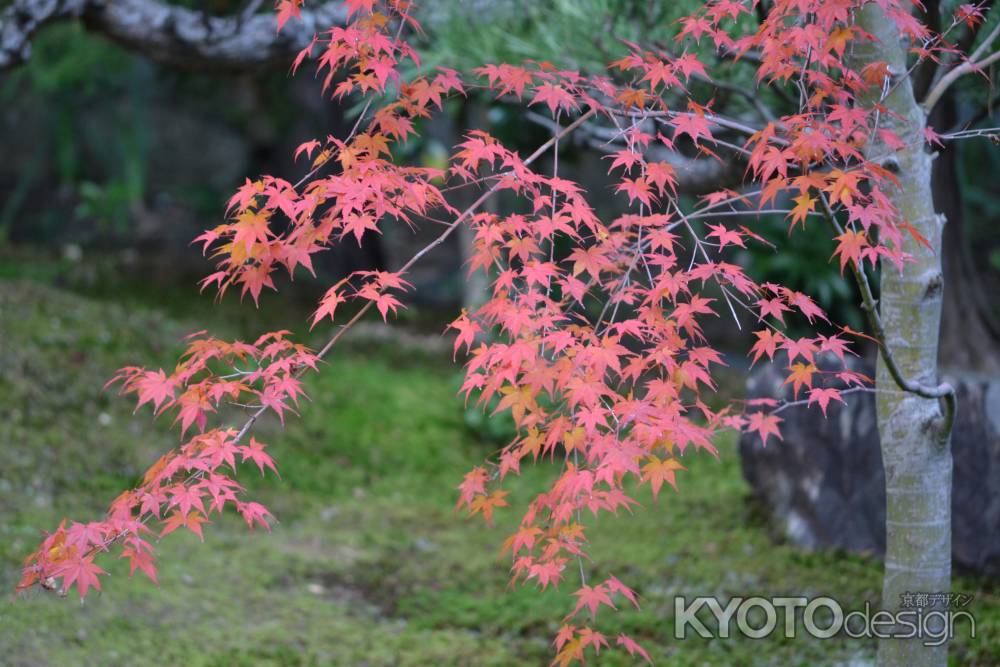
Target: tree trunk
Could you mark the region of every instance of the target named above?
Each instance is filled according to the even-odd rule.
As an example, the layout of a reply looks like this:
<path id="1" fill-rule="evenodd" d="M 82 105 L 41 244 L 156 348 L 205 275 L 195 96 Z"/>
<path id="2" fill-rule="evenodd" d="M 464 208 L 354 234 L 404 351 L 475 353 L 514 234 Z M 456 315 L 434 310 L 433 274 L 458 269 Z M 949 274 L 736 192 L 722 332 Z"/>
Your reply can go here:
<path id="1" fill-rule="evenodd" d="M 950 509 L 952 465 L 949 434 L 940 432 L 941 409 L 937 401 L 922 398 L 897 387 L 881 358 L 876 373 L 878 423 L 886 481 L 886 555 L 882 599 L 883 608 L 892 612 L 902 610 L 901 594 L 948 592 L 950 585 L 951 563 L 951 534 Z M 894 156 L 900 185 L 890 195 L 901 216 L 931 243 L 933 252 L 907 238 L 906 250 L 915 258 L 900 272 L 890 265 L 883 265 L 879 307 L 886 333 L 885 342 L 894 355 L 903 378 L 931 386 L 938 384 L 937 361 L 943 286 L 940 258 L 944 218 L 935 213 L 931 187 L 932 157 L 920 142 L 914 142 Z M 886 62 L 895 76 L 906 73 L 906 53 L 897 28 L 875 3 L 868 3 L 859 14 L 858 24 L 877 38 L 872 44 L 854 46 L 860 63 Z M 901 81 L 883 103 L 889 112 L 881 114 L 881 125 L 908 139 L 921 136 L 927 117 L 915 100 L 910 79 Z M 946 666 L 948 645 L 925 647 L 921 638 L 882 640 L 879 646 L 879 665 L 886 667 Z"/>

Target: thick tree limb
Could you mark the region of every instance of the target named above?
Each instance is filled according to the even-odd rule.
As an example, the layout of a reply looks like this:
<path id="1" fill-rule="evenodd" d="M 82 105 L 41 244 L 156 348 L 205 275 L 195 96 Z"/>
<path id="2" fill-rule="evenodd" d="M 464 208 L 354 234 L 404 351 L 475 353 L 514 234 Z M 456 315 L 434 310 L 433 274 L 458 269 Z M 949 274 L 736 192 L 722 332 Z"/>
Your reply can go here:
<path id="1" fill-rule="evenodd" d="M 80 20 L 87 29 L 104 35 L 131 50 L 143 53 L 155 61 L 175 66 L 194 68 L 249 69 L 280 61 L 289 62 L 294 55 L 309 44 L 315 33 L 344 22 L 347 13 L 341 2 L 328 2 L 313 9 L 303 11 L 301 20 L 292 21 L 278 34 L 274 13 L 218 17 L 155 0 L 16 0 L 0 13 L 0 70 L 8 69 L 24 62 L 30 57 L 32 40 L 35 34 L 46 26 L 61 21 Z"/>

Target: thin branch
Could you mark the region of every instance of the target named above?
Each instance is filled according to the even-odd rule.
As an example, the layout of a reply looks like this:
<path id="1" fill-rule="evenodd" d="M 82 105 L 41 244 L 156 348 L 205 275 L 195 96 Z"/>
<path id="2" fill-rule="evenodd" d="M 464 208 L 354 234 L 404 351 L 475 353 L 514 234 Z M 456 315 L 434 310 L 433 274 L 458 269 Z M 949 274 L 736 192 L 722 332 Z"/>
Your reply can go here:
<path id="1" fill-rule="evenodd" d="M 967 130 L 966 129 L 975 125 L 989 117 L 993 116 L 1000 104 L 1000 95 L 996 95 L 987 101 L 974 113 L 965 120 L 957 124 L 948 131 L 950 133 Z"/>
<path id="2" fill-rule="evenodd" d="M 722 162 L 696 157 L 688 157 L 677 151 L 668 150 L 664 147 L 652 146 L 644 152 L 648 160 L 667 162 L 674 168 L 677 181 L 677 190 L 687 194 L 698 194 L 711 192 L 737 183 L 740 175 L 739 163 L 735 161 Z M 613 143 L 622 138 L 622 131 L 589 122 L 581 126 L 576 133 L 579 143 L 605 153 L 611 153 L 620 149 L 622 144 Z M 528 111 L 525 117 L 532 122 L 550 129 L 555 129 L 559 127 L 551 118 L 534 112 Z"/>
<path id="3" fill-rule="evenodd" d="M 1000 51 L 994 52 L 986 57 L 982 57 L 989 49 L 1000 33 L 1000 24 L 998 24 L 976 49 L 964 63 L 950 70 L 935 84 L 922 103 L 922 106 L 926 112 L 930 112 L 936 105 L 947 90 L 963 75 L 979 70 L 1000 59 Z"/>
<path id="4" fill-rule="evenodd" d="M 790 408 L 806 405 L 816 401 L 813 399 L 802 399 L 785 402 L 768 413 L 772 415 L 778 414 L 783 411 Z M 840 396 L 850 395 L 856 393 L 875 393 L 879 390 L 873 387 L 853 387 L 839 391 Z"/>
<path id="5" fill-rule="evenodd" d="M 990 127 L 968 130 L 963 130 L 940 135 L 941 140 L 954 140 L 981 137 L 995 137 L 1000 136 L 1000 127 Z"/>
<path id="6" fill-rule="evenodd" d="M 707 122 L 748 135 L 757 134 L 761 129 L 733 119 L 709 112 L 701 114 Z M 608 111 L 619 116 L 645 118 L 674 118 L 682 116 L 694 116 L 694 112 L 676 111 L 623 111 L 612 109 Z M 786 145 L 789 143 L 785 140 L 775 137 L 773 141 Z"/>

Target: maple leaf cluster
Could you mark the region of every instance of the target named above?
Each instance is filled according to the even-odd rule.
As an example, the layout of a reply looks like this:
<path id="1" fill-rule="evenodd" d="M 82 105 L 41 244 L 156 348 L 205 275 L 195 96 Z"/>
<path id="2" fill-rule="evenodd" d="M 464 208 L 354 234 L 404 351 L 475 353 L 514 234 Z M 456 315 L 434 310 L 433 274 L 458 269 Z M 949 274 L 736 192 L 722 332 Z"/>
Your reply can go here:
<path id="1" fill-rule="evenodd" d="M 317 356 L 304 346 L 288 339 L 289 331 L 266 333 L 253 343 L 223 341 L 200 332 L 189 336 L 189 345 L 172 373 L 167 375 L 163 369 L 151 370 L 139 367 L 124 367 L 108 384 L 121 382 L 123 394 L 136 394 L 138 408 L 150 403 L 156 415 L 166 411 L 175 411 L 175 423 L 180 422 L 182 435 L 193 425 L 204 432 L 209 414 L 216 412 L 224 401 L 240 406 L 255 401 L 260 408 L 272 410 L 283 421 L 285 412 L 305 394 L 298 376 L 304 368 L 316 370 Z"/>
<path id="2" fill-rule="evenodd" d="M 726 428 L 781 439 L 779 411 L 800 401 L 826 410 L 848 388 L 871 384 L 844 364 L 856 331 L 836 327 L 810 296 L 781 285 L 754 281 L 734 254 L 754 243 L 770 244 L 751 225 L 768 206 L 779 206 L 793 230 L 821 217 L 831 226 L 832 260 L 859 273 L 885 260 L 899 268 L 912 258 L 903 250 L 904 232 L 924 243 L 886 195 L 897 181 L 869 149 L 891 155 L 912 143 L 878 125 L 883 108 L 862 103 L 861 97 L 894 84 L 884 63 L 854 70 L 844 57 L 850 47 L 875 39 L 852 23 L 864 0 L 775 0 L 757 27 L 749 28 L 752 0 L 711 0 L 680 22 L 676 46 L 649 50 L 632 43 L 604 76 L 565 70 L 546 62 L 488 64 L 473 71 L 472 84 L 445 67 L 404 79 L 402 64 L 421 65 L 403 33 L 420 29 L 406 1 L 349 0 L 350 21 L 319 34 L 294 62 L 295 69 L 311 57 L 333 98 L 369 97 L 350 135 L 306 141 L 295 153 L 310 160 L 309 172 L 297 183 L 271 176 L 248 180 L 229 201 L 227 221 L 197 238 L 218 266 L 202 283 L 224 292 L 233 285 L 256 301 L 281 267 L 292 277 L 299 266 L 312 273 L 312 255 L 339 242 L 359 241 L 389 224 L 443 224 L 441 235 L 396 272 L 356 272 L 328 289 L 313 314 L 312 325 L 337 318 L 345 301 L 361 305 L 345 328 L 375 307 L 384 320 L 402 306 L 408 268 L 462 224 L 470 227 L 474 241 L 468 267 L 491 275 L 490 300 L 453 320 L 455 354 L 466 354 L 465 397 L 510 413 L 519 432 L 496 456 L 471 470 L 459 486 L 458 506 L 489 521 L 512 502 L 503 482 L 526 465 L 547 458 L 560 466 L 553 484 L 529 500 L 519 526 L 504 544 L 514 582 L 548 588 L 574 578 L 576 601 L 555 641 L 557 664 L 568 664 L 612 645 L 595 627 L 599 609 L 639 603 L 637 593 L 609 574 L 589 583 L 583 566 L 587 547 L 586 517 L 632 509 L 646 490 L 655 498 L 686 469 L 681 460 L 692 449 L 715 453 L 714 437 Z M 152 468 L 141 486 L 117 499 L 104 523 L 60 526 L 28 560 L 21 588 L 58 579 L 83 594 L 98 585 L 93 557 L 112 541 L 122 542 L 133 567 L 153 576 L 146 521 L 161 521 L 163 535 L 182 526 L 199 533 L 207 515 L 232 502 L 251 526 L 269 518 L 262 506 L 238 500 L 239 485 L 222 471 L 235 468 L 236 457 L 272 467 L 255 440 L 242 444 L 246 429 L 204 429 L 223 401 L 284 413 L 302 394 L 299 374 L 323 356 L 346 329 L 341 329 L 317 355 L 290 342 L 282 331 L 246 345 L 197 336 L 173 373 L 127 367 L 117 376 L 126 391 L 159 412 L 173 410 L 183 432 L 194 426 L 202 433 Z M 398 165 L 393 151 L 448 99 L 473 87 L 548 113 L 553 137 L 524 158 L 484 130 L 469 128 L 444 169 Z M 711 80 L 712 52 L 756 56 L 759 85 L 788 86 L 799 98 L 799 109 L 758 127 L 724 116 L 689 90 L 692 79 Z M 753 326 L 752 362 L 781 363 L 794 401 L 762 400 L 716 407 L 714 374 L 726 361 L 705 335 L 704 321 L 722 316 Z M 583 186 L 558 173 L 560 139 L 592 122 L 612 136 L 609 172 L 621 214 L 602 221 Z M 712 192 L 690 205 L 678 195 L 676 166 L 651 156 L 656 148 L 718 161 L 725 150 L 744 156 L 747 166 L 745 188 Z M 951 48 L 927 30 L 900 0 L 875 0 L 923 57 L 935 57 Z M 477 187 L 483 194 L 461 213 L 448 202 L 449 192 Z M 298 15 L 301 0 L 278 0 L 280 25 Z M 503 215 L 478 209 L 500 192 L 510 204 Z M 633 655 L 650 658 L 632 638 L 619 634 L 614 644 Z M 791 318 L 802 318 L 816 335 L 789 334 Z M 552 150 L 551 174 L 535 169 L 537 159 Z M 977 21 L 976 12 L 961 9 L 958 21 Z"/>
<path id="3" fill-rule="evenodd" d="M 244 519 L 251 529 L 258 524 L 269 530 L 272 516 L 268 509 L 259 503 L 241 498 L 243 487 L 233 478 L 239 462 L 253 462 L 263 475 L 265 468 L 277 471 L 264 445 L 252 437 L 247 444 L 238 444 L 237 431 L 216 429 L 197 435 L 178 449 L 166 454 L 147 470 L 140 485 L 121 494 L 111 505 L 103 520 L 86 523 L 74 522 L 67 526 L 65 518 L 56 530 L 44 539 L 38 549 L 27 557 L 17 591 L 27 590 L 38 584 L 66 595 L 75 586 L 81 600 L 92 589 L 101 590 L 99 575 L 107 573 L 94 562 L 97 556 L 115 546 L 119 548 L 121 558 L 127 559 L 132 574 L 139 570 L 155 583 L 157 579 L 155 548 L 150 536 L 161 538 L 180 528 L 186 528 L 203 539 L 203 526 L 214 512 L 220 514 L 231 505 Z M 159 525 L 158 532 L 151 525 Z"/>
<path id="4" fill-rule="evenodd" d="M 684 468 L 680 460 L 690 446 L 714 452 L 713 436 L 725 427 L 780 438 L 779 400 L 712 410 L 701 392 L 714 393 L 713 369 L 724 361 L 705 339 L 701 321 L 725 308 L 743 311 L 759 326 L 751 352 L 754 362 L 781 354 L 795 400 L 803 389 L 824 414 L 832 401 L 842 402 L 841 388 L 871 384 L 869 379 L 843 366 L 852 332 L 845 328 L 798 338 L 786 334 L 786 314 L 796 312 L 814 326 L 828 318 L 808 296 L 780 285 L 757 283 L 725 255 L 727 249 L 765 240 L 743 225 L 727 224 L 727 219 L 791 198 L 798 205 L 787 213 L 793 227 L 821 215 L 842 226 L 832 258 L 861 270 L 884 259 L 900 268 L 910 257 L 903 249 L 902 232 L 915 233 L 890 202 L 886 190 L 897 185 L 894 175 L 867 155 L 870 135 L 887 151 L 901 150 L 907 143 L 878 124 L 878 111 L 861 106 L 857 96 L 886 82 L 871 70 L 856 73 L 843 65 L 846 46 L 873 38 L 848 23 L 861 2 L 775 3 L 759 32 L 734 38 L 733 22 L 751 9 L 749 2 L 711 2 L 683 24 L 680 40 L 710 38 L 721 52 L 761 51 L 760 78 L 775 83 L 799 78 L 804 90 L 800 111 L 749 131 L 686 95 L 687 81 L 707 71 L 693 51 L 647 51 L 630 44 L 630 55 L 612 64 L 618 80 L 558 71 L 544 64 L 490 65 L 478 71 L 497 95 L 547 104 L 556 129 L 563 114 L 597 112 L 626 148 L 613 153 L 609 171 L 631 211 L 607 223 L 597 219 L 580 186 L 558 176 L 522 172 L 515 156 L 483 132 L 470 134 L 452 172 L 467 180 L 482 178 L 481 168 L 494 169 L 494 187 L 511 190 L 527 200 L 525 210 L 505 215 L 474 215 L 475 249 L 469 267 L 493 273 L 491 301 L 453 321 L 456 352 L 464 346 L 470 355 L 463 392 L 484 405 L 497 396 L 497 411 L 509 410 L 520 433 L 494 460 L 472 471 L 460 487 L 459 506 L 488 519 L 510 501 L 499 486 L 525 462 L 545 457 L 561 461 L 563 470 L 551 487 L 530 501 L 520 527 L 504 545 L 512 557 L 512 580 L 557 586 L 586 555 L 585 516 L 635 507 L 634 489 L 648 484 L 654 496 Z M 718 159 L 716 132 L 737 129 L 748 135 L 742 149 L 754 190 L 714 192 L 685 212 L 676 194 L 676 175 L 671 164 L 646 159 L 654 145 L 675 151 L 684 143 L 708 159 Z M 589 625 L 565 624 L 556 642 L 558 664 L 584 659 L 585 648 L 598 653 L 609 641 Z M 581 571 L 575 612 L 615 606 L 606 587 L 588 585 Z M 926 39 L 901 6 L 882 2 L 904 33 Z M 844 367 L 821 371 L 816 356 L 825 353 Z M 681 93 L 681 109 L 669 108 L 663 92 Z M 711 230 L 700 238 L 695 221 Z"/>
<path id="5" fill-rule="evenodd" d="M 206 429 L 207 417 L 225 403 L 257 402 L 258 414 L 270 409 L 280 417 L 304 395 L 298 375 L 302 369 L 316 369 L 317 357 L 304 346 L 291 342 L 284 331 L 265 334 L 253 343 L 228 342 L 199 333 L 189 337 L 189 346 L 172 373 L 127 366 L 110 382 L 122 382 L 122 393 L 137 395 L 137 409 L 149 403 L 156 414 L 172 412 L 183 433 L 193 426 L 200 432 L 179 448 L 164 455 L 147 470 L 140 485 L 119 495 L 102 521 L 62 524 L 27 558 L 18 590 L 26 590 L 38 583 L 66 594 L 75 586 L 82 599 L 91 588 L 101 590 L 98 575 L 106 573 L 93 560 L 116 545 L 134 573 L 139 570 L 156 582 L 155 548 L 148 538 L 152 533 L 162 537 L 182 527 L 202 537 L 202 527 L 212 513 L 221 513 L 230 505 L 253 527 L 257 523 L 269 529 L 270 512 L 261 504 L 241 498 L 242 487 L 234 478 L 239 463 L 254 463 L 261 473 L 277 470 L 264 445 L 252 437 L 243 444 L 243 434 L 233 429 Z M 150 524 L 159 524 L 158 533 Z"/>
<path id="6" fill-rule="evenodd" d="M 391 35 L 388 15 L 373 11 L 371 2 L 347 2 L 355 20 L 317 36 L 295 61 L 296 69 L 318 46 L 317 75 L 325 73 L 325 87 L 344 71 L 353 72 L 338 83 L 333 95 L 339 99 L 351 93 L 388 95 L 392 87 L 395 97 L 373 113 L 367 128 L 357 127 L 345 141 L 332 136 L 303 143 L 294 153 L 312 160 L 312 171 L 296 185 L 271 175 L 247 181 L 228 202 L 229 221 L 205 232 L 195 240 L 218 261 L 218 270 L 202 280 L 202 287 L 216 286 L 221 294 L 235 284 L 257 302 L 264 287 L 275 289 L 272 273 L 282 267 L 292 277 L 299 265 L 314 275 L 311 255 L 352 236 L 359 244 L 365 232 L 379 232 L 379 222 L 387 218 L 410 225 L 436 207 L 453 214 L 436 184 L 445 174 L 433 168 L 396 165 L 391 159 L 391 143 L 404 141 L 414 133 L 414 121 L 429 117 L 448 95 L 465 92 L 455 71 L 440 67 L 434 75 L 418 76 L 404 83 L 398 70 L 407 59 L 419 66 L 419 57 L 408 43 L 398 38 L 403 25 L 420 27 L 408 12 L 409 3 L 400 0 L 389 3 L 390 14 L 398 19 L 399 28 Z M 339 172 L 320 177 L 316 174 L 327 165 L 339 165 Z"/>

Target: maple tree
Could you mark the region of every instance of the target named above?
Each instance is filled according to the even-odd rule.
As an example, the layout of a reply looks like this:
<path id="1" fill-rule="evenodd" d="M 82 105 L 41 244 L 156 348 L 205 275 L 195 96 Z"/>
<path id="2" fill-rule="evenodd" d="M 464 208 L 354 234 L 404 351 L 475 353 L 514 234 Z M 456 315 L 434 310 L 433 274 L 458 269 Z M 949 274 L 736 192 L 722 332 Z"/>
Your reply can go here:
<path id="1" fill-rule="evenodd" d="M 458 507 L 491 522 L 498 510 L 524 503 L 523 519 L 504 544 L 513 582 L 547 588 L 567 582 L 570 606 L 555 640 L 555 663 L 565 665 L 614 647 L 649 660 L 635 637 L 602 635 L 596 619 L 608 610 L 641 603 L 635 591 L 611 574 L 595 577 L 587 572 L 588 517 L 632 508 L 646 485 L 654 499 L 686 471 L 682 459 L 690 448 L 715 453 L 714 437 L 726 429 L 757 434 L 764 444 L 780 442 L 783 409 L 814 404 L 823 412 L 850 392 L 872 390 L 872 381 L 845 365 L 853 341 L 870 337 L 882 351 L 878 383 L 893 383 L 919 405 L 936 447 L 945 451 L 956 407 L 953 389 L 937 382 L 932 359 L 896 359 L 900 314 L 877 311 L 867 272 L 881 266 L 884 298 L 897 280 L 912 290 L 913 267 L 934 273 L 940 221 L 908 200 L 901 174 L 933 144 L 966 136 L 930 133 L 913 113 L 904 38 L 914 62 L 943 61 L 947 70 L 925 103 L 932 105 L 950 83 L 993 62 L 987 45 L 966 57 L 947 38 L 951 31 L 984 20 L 980 6 L 964 4 L 941 33 L 932 32 L 900 0 L 776 0 L 759 16 L 750 0 L 711 0 L 680 22 L 674 44 L 647 47 L 631 43 L 603 75 L 569 70 L 548 62 L 485 64 L 466 74 L 445 67 L 425 68 L 407 37 L 421 30 L 408 0 L 347 0 L 345 21 L 319 31 L 293 61 L 293 71 L 312 63 L 332 99 L 362 98 L 361 112 L 349 135 L 306 141 L 295 153 L 307 172 L 295 182 L 271 175 L 245 181 L 228 203 L 227 220 L 196 239 L 217 266 L 201 283 L 222 295 L 231 288 L 257 302 L 263 289 L 276 289 L 276 273 L 313 272 L 312 256 L 338 243 L 356 243 L 389 225 L 439 225 L 440 234 L 396 271 L 357 271 L 327 289 L 309 325 L 340 324 L 323 348 L 312 352 L 280 330 L 249 343 L 195 334 L 173 371 L 126 367 L 111 381 L 158 415 L 171 414 L 186 442 L 154 463 L 137 487 L 122 492 L 100 521 L 63 523 L 26 559 L 19 592 L 37 585 L 82 597 L 101 587 L 99 557 L 115 548 L 135 571 L 157 581 L 154 539 L 184 528 L 201 537 L 210 517 L 232 506 L 250 526 L 269 527 L 270 511 L 246 497 L 235 475 L 240 463 L 277 472 L 274 462 L 250 431 L 267 411 L 283 420 L 304 395 L 302 379 L 372 307 L 386 320 L 404 306 L 409 269 L 464 225 L 474 237 L 468 269 L 490 274 L 490 299 L 452 321 L 455 355 L 466 355 L 464 397 L 511 414 L 519 434 L 493 457 L 470 470 L 458 487 Z M 790 229 L 821 223 L 830 227 L 831 259 L 857 281 L 871 322 L 871 337 L 835 324 L 809 296 L 779 284 L 757 281 L 732 259 L 735 249 L 768 242 L 752 226 L 763 212 L 784 214 Z M 553 135 L 525 157 L 482 129 L 468 128 L 445 168 L 408 165 L 394 158 L 399 148 L 446 100 L 475 90 L 544 114 Z M 753 327 L 752 363 L 774 363 L 785 369 L 793 400 L 766 399 L 711 407 L 722 356 L 703 332 L 706 318 L 722 316 Z M 793 92 L 798 108 L 757 126 L 722 114 L 689 90 L 691 81 L 735 59 L 754 59 L 759 84 Z M 591 193 L 559 173 L 559 146 L 569 134 L 596 126 L 623 144 L 607 165 L 623 214 L 603 221 L 594 210 Z M 648 157 L 653 146 L 723 161 L 722 153 L 738 153 L 748 164 L 744 188 L 714 191 L 690 205 L 677 193 L 677 167 Z M 509 476 L 545 458 L 559 467 L 552 485 L 525 503 L 502 487 Z M 294 25 L 304 10 L 302 0 L 277 0 L 278 30 Z M 251 411 L 242 426 L 212 425 L 223 403 Z M 484 210 L 485 201 L 502 192 L 515 204 L 505 215 Z M 885 664 L 917 664 L 906 646 Z M 454 193 L 480 193 L 461 210 L 452 203 Z M 809 326 L 809 336 L 793 334 L 792 321 Z M 928 323 L 940 314 L 917 303 Z M 550 170 L 536 167 L 551 153 Z"/>

